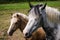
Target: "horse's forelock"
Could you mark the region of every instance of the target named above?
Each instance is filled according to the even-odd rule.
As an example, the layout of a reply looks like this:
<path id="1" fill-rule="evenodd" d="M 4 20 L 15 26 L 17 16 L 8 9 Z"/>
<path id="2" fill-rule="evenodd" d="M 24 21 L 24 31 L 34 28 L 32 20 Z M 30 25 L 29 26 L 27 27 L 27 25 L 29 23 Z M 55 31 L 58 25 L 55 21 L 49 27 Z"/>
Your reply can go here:
<path id="1" fill-rule="evenodd" d="M 30 10 L 35 7 L 40 7 L 44 5 L 42 4 L 38 4 L 33 6 L 32 7 L 32 8 L 31 7 L 29 11 L 28 9 L 28 12 L 32 11 Z"/>
<path id="2" fill-rule="evenodd" d="M 19 17 L 19 15 L 20 14 L 16 13 L 11 16 L 14 18 Z"/>

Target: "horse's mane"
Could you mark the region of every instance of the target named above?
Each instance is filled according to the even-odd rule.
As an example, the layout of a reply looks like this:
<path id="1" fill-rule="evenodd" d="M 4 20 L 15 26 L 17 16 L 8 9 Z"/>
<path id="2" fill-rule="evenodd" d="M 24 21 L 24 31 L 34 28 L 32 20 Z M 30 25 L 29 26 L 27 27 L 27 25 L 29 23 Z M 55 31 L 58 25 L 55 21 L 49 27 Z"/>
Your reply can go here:
<path id="1" fill-rule="evenodd" d="M 20 16 L 24 17 L 22 18 L 27 18 L 28 19 L 27 15 L 26 15 L 22 13 L 15 13 L 11 16 L 17 16 L 17 14 Z"/>
<path id="2" fill-rule="evenodd" d="M 50 12 L 59 13 L 59 10 L 56 8 L 51 7 L 47 6 L 46 7 L 46 12 Z"/>
<path id="3" fill-rule="evenodd" d="M 23 20 L 24 22 L 28 21 L 28 19 L 27 15 L 26 15 L 22 13 L 15 13 L 11 16 L 13 17 L 19 15 L 22 21 Z"/>
<path id="4" fill-rule="evenodd" d="M 57 9 L 52 7 L 46 6 L 46 13 L 50 21 L 54 22 L 58 22 L 57 21 L 59 22 L 60 17 L 59 19 L 60 15 L 60 11 Z"/>

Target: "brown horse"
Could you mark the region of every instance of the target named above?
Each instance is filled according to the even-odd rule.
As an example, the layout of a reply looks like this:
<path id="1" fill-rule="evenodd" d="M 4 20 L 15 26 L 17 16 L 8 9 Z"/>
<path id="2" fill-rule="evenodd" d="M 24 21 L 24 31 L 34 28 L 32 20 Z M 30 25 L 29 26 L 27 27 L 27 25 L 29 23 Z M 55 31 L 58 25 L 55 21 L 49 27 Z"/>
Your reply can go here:
<path id="1" fill-rule="evenodd" d="M 13 34 L 16 30 L 17 29 L 19 28 L 21 31 L 22 32 L 26 25 L 29 19 L 27 18 L 29 17 L 22 13 L 16 13 L 12 15 L 11 22 L 10 26 L 7 32 L 8 34 L 8 35 L 12 36 Z M 32 34 L 31 38 L 24 38 L 27 40 L 45 40 L 45 33 L 43 29 L 42 28 L 41 26 L 39 29 Z"/>

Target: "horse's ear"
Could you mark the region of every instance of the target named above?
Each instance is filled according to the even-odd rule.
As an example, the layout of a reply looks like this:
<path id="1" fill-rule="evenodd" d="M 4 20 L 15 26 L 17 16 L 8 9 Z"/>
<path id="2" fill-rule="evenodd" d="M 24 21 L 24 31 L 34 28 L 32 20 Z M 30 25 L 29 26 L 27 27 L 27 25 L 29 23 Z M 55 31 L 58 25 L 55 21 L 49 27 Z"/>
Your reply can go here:
<path id="1" fill-rule="evenodd" d="M 29 7 L 32 8 L 33 6 L 29 1 Z"/>
<path id="2" fill-rule="evenodd" d="M 45 9 L 45 8 L 47 4 L 46 2 L 45 4 L 42 8 L 42 10 Z"/>
<path id="3" fill-rule="evenodd" d="M 18 17 L 19 17 L 18 13 L 17 16 Z"/>

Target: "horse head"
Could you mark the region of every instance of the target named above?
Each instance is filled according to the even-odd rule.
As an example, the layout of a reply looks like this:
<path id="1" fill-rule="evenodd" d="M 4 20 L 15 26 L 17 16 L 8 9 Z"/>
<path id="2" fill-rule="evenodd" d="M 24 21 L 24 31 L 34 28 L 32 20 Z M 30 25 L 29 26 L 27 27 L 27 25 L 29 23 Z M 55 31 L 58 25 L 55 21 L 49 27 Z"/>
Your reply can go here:
<path id="1" fill-rule="evenodd" d="M 31 6 L 33 5 L 29 3 L 29 5 L 31 9 L 29 11 L 29 20 L 24 30 L 23 31 L 24 36 L 27 38 L 31 37 L 32 33 L 40 26 L 42 22 L 41 23 L 42 19 L 42 15 L 45 14 L 45 10 L 46 4 L 44 5 L 40 4 L 40 5 Z"/>
<path id="2" fill-rule="evenodd" d="M 19 14 L 21 13 L 16 13 L 12 15 L 10 22 L 10 26 L 7 32 L 8 34 L 8 35 L 12 36 L 15 31 L 19 28 L 20 28 L 21 24 L 20 25 L 21 21 L 21 16 Z"/>

